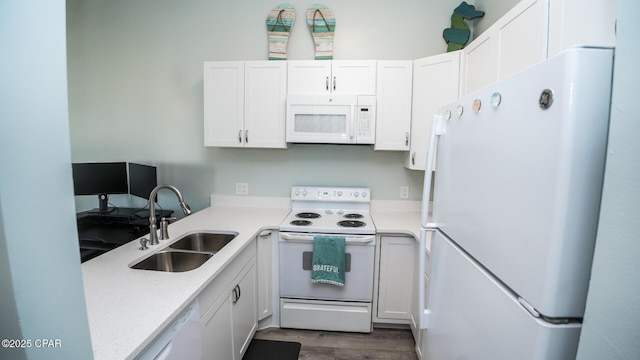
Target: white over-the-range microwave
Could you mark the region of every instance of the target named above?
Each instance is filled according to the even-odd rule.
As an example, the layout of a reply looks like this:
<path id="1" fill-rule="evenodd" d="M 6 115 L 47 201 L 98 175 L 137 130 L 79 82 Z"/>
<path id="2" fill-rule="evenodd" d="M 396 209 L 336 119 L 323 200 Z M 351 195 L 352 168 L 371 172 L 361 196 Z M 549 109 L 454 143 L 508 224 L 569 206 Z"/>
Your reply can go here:
<path id="1" fill-rule="evenodd" d="M 292 94 L 287 97 L 286 132 L 286 141 L 290 143 L 324 143 L 347 144 L 375 144 L 376 97 L 367 95 L 298 95 Z"/>

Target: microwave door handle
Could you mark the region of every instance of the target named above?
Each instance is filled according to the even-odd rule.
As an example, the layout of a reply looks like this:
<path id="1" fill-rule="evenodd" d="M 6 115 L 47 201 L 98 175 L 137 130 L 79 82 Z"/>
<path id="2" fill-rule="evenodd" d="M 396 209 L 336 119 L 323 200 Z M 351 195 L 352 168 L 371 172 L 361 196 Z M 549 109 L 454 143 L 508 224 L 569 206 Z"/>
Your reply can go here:
<path id="1" fill-rule="evenodd" d="M 349 135 L 351 140 L 354 141 L 355 137 L 356 117 L 357 112 L 356 110 L 357 106 L 353 106 L 352 108 L 351 115 L 351 120 L 350 133 Z"/>

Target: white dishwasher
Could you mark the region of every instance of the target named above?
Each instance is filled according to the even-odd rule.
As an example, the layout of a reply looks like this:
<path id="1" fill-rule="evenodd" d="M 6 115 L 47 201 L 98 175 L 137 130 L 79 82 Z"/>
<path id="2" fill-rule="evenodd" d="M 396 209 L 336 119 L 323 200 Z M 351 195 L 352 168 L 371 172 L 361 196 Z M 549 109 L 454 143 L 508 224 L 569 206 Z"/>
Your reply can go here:
<path id="1" fill-rule="evenodd" d="M 136 359 L 145 360 L 165 360 L 202 359 L 202 347 L 201 332 L 199 316 L 199 305 L 196 299 L 168 326 L 153 341 Z"/>

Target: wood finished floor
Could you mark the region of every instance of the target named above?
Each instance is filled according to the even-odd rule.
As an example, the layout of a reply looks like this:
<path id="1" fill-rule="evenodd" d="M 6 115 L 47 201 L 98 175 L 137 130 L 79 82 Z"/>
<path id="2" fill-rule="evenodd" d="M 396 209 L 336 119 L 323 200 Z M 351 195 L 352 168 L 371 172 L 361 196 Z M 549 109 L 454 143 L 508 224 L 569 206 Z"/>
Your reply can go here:
<path id="1" fill-rule="evenodd" d="M 400 329 L 376 329 L 370 334 L 335 332 L 309 330 L 281 329 L 274 328 L 257 331 L 255 339 L 289 341 L 302 343 L 299 359 L 304 360 L 411 360 L 417 360 L 414 348 L 415 344 L 410 330 Z"/>

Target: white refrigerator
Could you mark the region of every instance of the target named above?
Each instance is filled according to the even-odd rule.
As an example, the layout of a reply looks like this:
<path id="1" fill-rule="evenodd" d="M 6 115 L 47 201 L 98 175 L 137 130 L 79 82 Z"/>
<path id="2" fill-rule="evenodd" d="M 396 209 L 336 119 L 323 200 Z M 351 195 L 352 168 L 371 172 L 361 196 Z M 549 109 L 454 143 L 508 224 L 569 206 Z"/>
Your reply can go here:
<path id="1" fill-rule="evenodd" d="M 420 327 L 426 330 L 422 346 L 422 359 L 437 360 L 468 359 L 518 359 L 563 360 L 575 358 L 586 300 L 599 213 L 607 140 L 613 59 L 613 49 L 591 48 L 574 48 L 444 106 L 435 117 L 428 169 L 435 160 L 436 167 L 433 186 L 433 222 L 429 223 L 428 207 L 431 190 L 431 176 L 425 176 L 421 244 L 424 250 L 430 231 L 432 236 L 429 257 L 421 251 L 419 272 L 429 274 L 429 282 L 419 281 L 418 316 Z"/>

